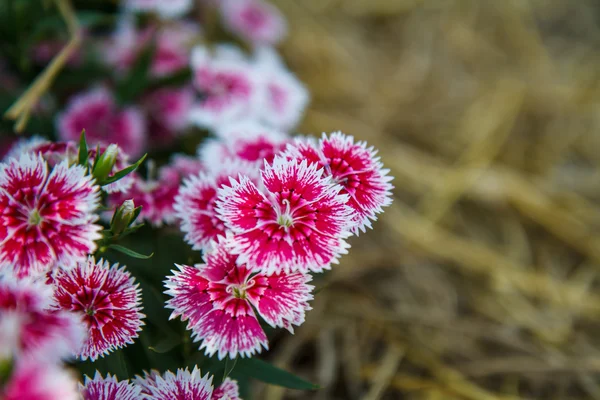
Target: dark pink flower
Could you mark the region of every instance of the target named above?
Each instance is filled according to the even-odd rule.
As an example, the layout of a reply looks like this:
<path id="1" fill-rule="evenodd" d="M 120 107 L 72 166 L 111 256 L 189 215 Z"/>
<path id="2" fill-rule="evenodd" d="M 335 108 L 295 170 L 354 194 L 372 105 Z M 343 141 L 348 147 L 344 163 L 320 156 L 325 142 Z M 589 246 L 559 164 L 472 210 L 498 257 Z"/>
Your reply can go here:
<path id="1" fill-rule="evenodd" d="M 238 35 L 245 40 L 253 44 L 265 44 L 272 45 L 281 41 L 287 33 L 287 25 L 283 16 L 276 7 L 262 0 L 221 0 L 220 5 L 222 19 L 225 27 L 233 33 Z"/>
<path id="2" fill-rule="evenodd" d="M 86 173 L 82 166 L 69 166 L 65 160 L 49 171 L 46 161 L 39 155 L 24 154 L 18 159 L 12 158 L 6 163 L 0 164 L 0 269 L 12 269 L 19 277 L 43 273 L 57 264 L 69 267 L 96 250 L 96 240 L 100 239 L 101 226 L 94 224 L 98 217 L 94 212 L 99 204 L 99 196 L 98 187 Z"/>
<path id="3" fill-rule="evenodd" d="M 225 122 L 244 118 L 253 115 L 259 95 L 256 72 L 251 64 L 245 60 L 240 60 L 229 57 L 212 57 L 204 47 L 196 47 L 192 54 L 192 68 L 194 76 L 193 81 L 195 89 L 199 92 L 201 97 L 192 108 L 189 115 L 189 121 L 200 127 L 213 128 Z"/>
<path id="4" fill-rule="evenodd" d="M 148 129 L 149 135 L 149 142 L 152 147 L 159 148 L 166 146 L 171 145 L 174 141 L 188 125 L 188 115 L 194 100 L 194 95 L 191 88 L 161 88 L 146 95 L 143 101 L 144 108 L 148 116 L 149 125 Z"/>
<path id="5" fill-rule="evenodd" d="M 219 387 L 214 390 L 211 400 L 242 400 L 239 396 L 239 387 L 237 381 L 233 380 L 229 378 L 226 378 Z"/>
<path id="6" fill-rule="evenodd" d="M 199 369 L 196 366 L 191 372 L 187 369 L 178 369 L 175 375 L 168 370 L 162 377 L 158 372 L 145 373 L 144 377 L 137 376 L 135 382 L 142 390 L 143 398 L 147 400 L 211 400 L 213 391 L 212 378 L 207 373 L 203 378 Z"/>
<path id="7" fill-rule="evenodd" d="M 312 286 L 307 284 L 311 279 L 311 275 L 300 273 L 281 273 L 268 276 L 261 273 L 255 274 L 233 254 L 227 248 L 228 239 L 222 239 L 216 247 L 205 255 L 206 264 L 200 264 L 195 267 L 185 266 L 178 266 L 179 270 L 166 281 L 167 293 L 173 297 L 167 303 L 167 308 L 173 309 L 171 319 L 181 315 L 182 320 L 188 321 L 188 329 L 192 330 L 195 341 L 202 341 L 200 349 L 205 349 L 206 354 L 211 356 L 217 353 L 220 360 L 227 356 L 233 359 L 237 356 L 249 357 L 268 348 L 267 338 L 258 321 L 255 311 L 272 327 L 283 327 L 293 331 L 291 324 L 303 323 L 305 311 L 310 309 L 308 301 L 312 299 Z"/>
<path id="8" fill-rule="evenodd" d="M 83 360 L 90 358 L 92 361 L 109 353 L 115 349 L 131 344 L 138 335 L 143 325 L 141 309 L 141 292 L 134 280 L 124 267 L 119 268 L 117 263 L 111 267 L 108 262 L 101 260 L 97 262 L 91 256 L 85 261 L 78 263 L 76 267 L 69 270 L 59 270 L 54 277 L 56 289 L 54 295 L 58 308 L 75 312 L 82 316 L 87 325 L 90 336 L 79 355 Z"/>
<path id="9" fill-rule="evenodd" d="M 60 359 L 74 356 L 83 345 L 86 335 L 84 324 L 78 316 L 70 312 L 53 310 L 49 309 L 52 299 L 52 288 L 42 283 L 24 279 L 19 280 L 5 275 L 0 281 L 0 362 L 4 359 L 28 357 L 49 362 L 55 362 Z"/>
<path id="10" fill-rule="evenodd" d="M 9 379 L 4 386 L 0 387 L 0 398 L 3 400 L 80 400 L 77 388 L 77 382 L 74 376 L 54 364 L 40 363 L 37 359 L 23 358 L 17 362 Z"/>
<path id="11" fill-rule="evenodd" d="M 141 388 L 127 381 L 118 381 L 117 378 L 108 374 L 106 378 L 102 378 L 101 374 L 97 370 L 93 379 L 86 376 L 84 385 L 79 386 L 83 400 L 141 400 Z"/>
<path id="12" fill-rule="evenodd" d="M 177 219 L 181 221 L 181 229 L 185 234 L 185 239 L 196 251 L 208 248 L 211 242 L 216 240 L 218 236 L 225 234 L 225 226 L 216 211 L 217 190 L 229 182 L 230 177 L 235 177 L 242 173 L 253 174 L 254 167 L 250 164 L 232 161 L 227 163 L 220 163 L 221 168 L 210 172 L 202 172 L 185 179 L 175 200 L 174 208 Z"/>
<path id="13" fill-rule="evenodd" d="M 57 118 L 57 131 L 62 140 L 78 142 L 83 130 L 85 130 L 88 143 L 91 148 L 97 144 L 109 145 L 114 143 L 129 154 L 136 156 L 142 153 L 146 144 L 145 120 L 140 111 L 133 107 L 119 109 L 116 104 L 111 93 L 102 87 L 77 95 L 70 99 L 68 106 Z"/>
<path id="14" fill-rule="evenodd" d="M 263 192 L 244 175 L 237 180 L 231 180 L 230 187 L 226 186 L 219 190 L 217 202 L 217 213 L 227 226 L 235 235 L 233 242 L 233 252 L 240 255 L 240 262 L 248 263 L 250 270 L 261 271 L 268 274 L 277 272 L 308 271 L 320 272 L 330 268 L 331 263 L 336 263 L 340 255 L 346 253 L 349 246 L 344 239 L 350 235 L 347 231 L 353 214 L 352 209 L 345 205 L 348 196 L 338 194 L 343 188 L 323 176 L 323 170 L 318 168 L 315 163 L 309 165 L 306 160 L 299 162 L 276 156 L 272 164 L 266 164 L 262 173 Z"/>
<path id="15" fill-rule="evenodd" d="M 228 159 L 238 160 L 256 165 L 257 169 L 261 168 L 265 161 L 271 164 L 275 156 L 286 148 L 287 143 L 291 143 L 291 138 L 283 133 L 254 122 L 245 121 L 237 123 L 225 125 L 217 129 L 216 132 L 219 138 L 205 141 L 199 149 L 199 154 L 205 165 L 209 168 L 221 165 Z"/>
<path id="16" fill-rule="evenodd" d="M 353 233 L 358 234 L 359 230 L 365 232 L 366 228 L 371 228 L 371 220 L 377 220 L 376 214 L 383 212 L 382 207 L 390 205 L 392 201 L 391 189 L 394 187 L 389 183 L 393 178 L 388 176 L 389 170 L 384 168 L 373 147 L 367 147 L 366 143 L 361 141 L 355 143 L 353 137 L 336 131 L 328 136 L 324 134 L 319 142 L 309 139 L 297 139 L 294 145 L 289 146 L 286 155 L 297 160 L 307 160 L 311 163 L 316 163 L 319 167 L 324 169 L 326 176 L 330 176 L 334 181 L 344 188 L 341 192 L 349 197 L 347 203 L 355 212 L 353 219 L 354 223 Z"/>

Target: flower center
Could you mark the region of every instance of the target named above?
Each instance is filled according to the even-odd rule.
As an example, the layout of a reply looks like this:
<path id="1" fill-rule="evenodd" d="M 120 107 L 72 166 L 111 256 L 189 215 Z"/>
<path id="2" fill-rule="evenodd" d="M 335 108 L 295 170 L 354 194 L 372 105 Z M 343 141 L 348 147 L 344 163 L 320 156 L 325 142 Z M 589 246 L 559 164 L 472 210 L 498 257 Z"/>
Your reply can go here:
<path id="1" fill-rule="evenodd" d="M 94 309 L 90 307 L 91 308 L 87 308 L 85 311 L 88 316 L 93 316 L 95 315 L 95 311 Z"/>
<path id="2" fill-rule="evenodd" d="M 293 219 L 290 215 L 286 214 L 282 214 L 281 216 L 280 214 L 277 220 L 277 223 L 281 226 L 288 228 L 293 225 Z"/>
<path id="3" fill-rule="evenodd" d="M 233 286 L 232 289 L 232 293 L 235 298 L 240 299 L 246 299 L 246 289 L 245 285 L 240 285 L 242 286 Z"/>
<path id="4" fill-rule="evenodd" d="M 33 209 L 30 213 L 28 219 L 28 225 L 31 226 L 38 226 L 42 223 L 43 219 L 37 209 Z"/>

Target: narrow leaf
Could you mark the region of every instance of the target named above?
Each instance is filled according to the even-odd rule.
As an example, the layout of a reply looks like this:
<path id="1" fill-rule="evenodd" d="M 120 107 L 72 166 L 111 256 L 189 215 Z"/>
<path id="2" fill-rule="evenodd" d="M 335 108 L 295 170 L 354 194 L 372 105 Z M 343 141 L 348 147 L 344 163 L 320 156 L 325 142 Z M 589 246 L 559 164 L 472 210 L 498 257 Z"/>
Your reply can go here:
<path id="1" fill-rule="evenodd" d="M 85 135 L 85 129 L 83 129 L 80 138 L 79 146 L 78 161 L 79 165 L 83 166 L 87 169 L 89 167 L 88 162 L 89 164 L 89 156 L 86 138 Z"/>
<path id="2" fill-rule="evenodd" d="M 292 389 L 307 390 L 314 390 L 319 389 L 319 386 L 304 380 L 289 372 L 279 368 L 262 360 L 255 358 L 245 358 L 238 361 L 235 371 L 244 375 L 254 378 L 263 382 L 275 385 Z"/>
<path id="3" fill-rule="evenodd" d="M 154 253 L 149 254 L 151 255 L 144 255 L 139 253 L 120 245 L 114 244 L 112 244 L 107 247 L 109 248 L 120 252 L 131 257 L 139 259 L 147 259 L 151 258 L 154 254 Z"/>
<path id="4" fill-rule="evenodd" d="M 109 177 L 102 181 L 101 185 L 106 185 L 117 181 L 121 179 L 138 168 L 148 155 L 146 154 L 140 158 L 136 163 L 125 168 L 115 173 L 113 176 Z"/>

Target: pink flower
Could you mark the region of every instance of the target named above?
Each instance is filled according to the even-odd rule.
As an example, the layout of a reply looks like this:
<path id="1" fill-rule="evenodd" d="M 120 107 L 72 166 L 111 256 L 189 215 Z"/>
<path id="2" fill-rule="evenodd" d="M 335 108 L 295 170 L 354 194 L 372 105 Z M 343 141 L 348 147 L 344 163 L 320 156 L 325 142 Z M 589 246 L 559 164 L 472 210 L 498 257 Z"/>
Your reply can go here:
<path id="1" fill-rule="evenodd" d="M 173 175 L 171 170 L 160 170 L 158 180 L 152 179 L 145 180 L 135 174 L 135 180 L 133 185 L 127 192 L 114 194 L 108 198 L 109 205 L 113 208 L 120 206 L 125 200 L 132 199 L 136 206 L 142 206 L 142 210 L 138 218 L 149 221 L 152 225 L 157 227 L 174 222 L 175 218 L 174 203 L 179 191 L 179 178 L 173 180 Z"/>
<path id="2" fill-rule="evenodd" d="M 141 388 L 126 381 L 119 382 L 117 378 L 108 374 L 106 378 L 102 378 L 101 374 L 97 370 L 94 378 L 85 377 L 85 384 L 79 386 L 83 400 L 141 400 Z"/>
<path id="3" fill-rule="evenodd" d="M 145 122 L 142 114 L 135 108 L 131 107 L 123 109 L 118 109 L 110 92 L 103 88 L 98 88 L 72 97 L 65 111 L 57 117 L 57 129 L 61 140 L 70 140 L 78 142 L 82 132 L 85 128 L 88 144 L 92 147 L 98 144 L 108 145 L 113 143 L 118 145 L 127 153 L 136 156 L 143 152 L 146 142 Z"/>
<path id="4" fill-rule="evenodd" d="M 388 176 L 389 170 L 384 168 L 372 147 L 367 148 L 366 143 L 361 141 L 355 143 L 353 137 L 336 131 L 328 136 L 324 134 L 319 142 L 309 139 L 296 141 L 294 145 L 289 146 L 286 155 L 299 160 L 305 159 L 324 168 L 326 176 L 331 176 L 334 181 L 343 187 L 341 193 L 348 196 L 347 204 L 354 210 L 354 226 L 352 230 L 355 235 L 360 231 L 365 232 L 366 228 L 371 228 L 371 220 L 377 220 L 376 214 L 383 212 L 382 207 L 390 205 L 392 201 L 391 189 L 394 187 L 389 183 L 393 178 Z"/>
<path id="5" fill-rule="evenodd" d="M 226 28 L 252 44 L 268 44 L 272 45 L 281 41 L 287 33 L 287 25 L 283 16 L 275 6 L 261 0 L 221 0 L 220 7 L 223 22 Z"/>
<path id="6" fill-rule="evenodd" d="M 0 164 L 0 269 L 12 269 L 20 277 L 43 273 L 57 264 L 69 267 L 96 250 L 95 240 L 101 239 L 100 226 L 93 223 L 99 218 L 94 212 L 99 205 L 98 186 L 94 185 L 92 179 L 85 175 L 85 169 L 80 166 L 68 166 L 67 162 L 62 162 L 49 171 L 47 164 L 40 155 L 23 154 L 19 159 L 11 159 L 6 163 Z"/>
<path id="7" fill-rule="evenodd" d="M 232 57 L 216 57 L 212 58 L 205 48 L 197 47 L 192 54 L 193 84 L 202 97 L 192 108 L 189 115 L 189 121 L 200 127 L 213 128 L 225 122 L 243 118 L 253 115 L 259 94 L 256 73 L 252 65 L 245 60 L 239 60 Z"/>
<path id="8" fill-rule="evenodd" d="M 161 178 L 174 180 L 175 181 L 179 181 L 183 179 L 207 170 L 204 164 L 198 157 L 184 155 L 186 154 L 175 153 L 177 154 L 172 155 L 169 163 L 167 166 L 163 166 L 161 170 Z"/>
<path id="9" fill-rule="evenodd" d="M 79 145 L 74 141 L 52 142 L 43 138 L 34 136 L 32 138 L 20 141 L 17 144 L 7 157 L 19 158 L 21 154 L 26 153 L 42 156 L 51 168 L 66 160 L 69 165 L 78 164 L 78 159 Z M 127 191 L 133 185 L 133 177 L 128 175 L 117 181 L 102 187 L 102 190 L 108 193 Z M 115 164 L 108 177 L 112 177 L 117 172 L 129 166 L 129 156 L 117 147 L 117 152 Z M 91 169 L 97 156 L 97 148 L 88 148 L 89 167 Z M 100 155 L 105 152 L 108 147 L 104 145 L 99 145 Z"/>
<path id="10" fill-rule="evenodd" d="M 229 183 L 230 177 L 234 177 L 241 173 L 252 174 L 253 166 L 246 163 L 236 162 L 221 163 L 221 168 L 209 173 L 202 172 L 185 179 L 176 198 L 174 207 L 176 218 L 181 221 L 181 229 L 185 234 L 185 239 L 196 250 L 207 249 L 212 241 L 216 240 L 218 236 L 225 234 L 225 227 L 222 221 L 216 213 L 217 190 L 224 185 Z"/>
<path id="11" fill-rule="evenodd" d="M 193 5 L 193 0 L 171 0 L 167 1 L 163 0 L 125 0 L 125 6 L 127 10 L 138 12 L 150 12 L 155 13 L 166 19 L 170 19 L 179 17 L 189 12 Z"/>
<path id="12" fill-rule="evenodd" d="M 241 400 L 239 396 L 239 387 L 237 381 L 233 380 L 229 378 L 226 378 L 219 387 L 214 390 L 211 400 Z"/>
<path id="13" fill-rule="evenodd" d="M 148 116 L 149 124 L 148 132 L 151 146 L 160 148 L 172 144 L 176 138 L 188 126 L 188 115 L 193 103 L 194 97 L 193 91 L 189 88 L 173 88 L 165 87 L 150 93 L 143 99 L 144 108 Z"/>
<path id="14" fill-rule="evenodd" d="M 145 377 L 137 376 L 135 381 L 138 386 L 142 388 L 142 393 L 145 400 L 211 400 L 213 391 L 212 380 L 207 373 L 203 378 L 200 374 L 200 371 L 196 366 L 191 372 L 187 369 L 178 369 L 175 375 L 168 370 L 162 377 L 158 372 L 145 373 Z"/>
<path id="15" fill-rule="evenodd" d="M 79 356 L 84 360 L 88 358 L 94 360 L 128 344 L 133 343 L 133 339 L 137 337 L 143 325 L 141 309 L 141 292 L 134 280 L 124 267 L 119 268 L 118 264 L 111 265 L 103 260 L 96 262 L 92 256 L 85 261 L 81 262 L 71 270 L 59 270 L 54 277 L 56 289 L 54 295 L 57 305 L 60 309 L 73 311 L 81 315 L 87 325 L 90 335 Z"/>
<path id="16" fill-rule="evenodd" d="M 265 275 L 261 273 L 255 274 L 233 254 L 227 248 L 227 239 L 221 238 L 220 243 L 210 252 L 205 255 L 206 264 L 200 264 L 195 267 L 185 266 L 178 266 L 179 270 L 166 281 L 167 292 L 172 298 L 167 303 L 167 308 L 173 309 L 171 319 L 181 315 L 182 320 L 188 321 L 188 329 L 192 330 L 195 341 L 202 341 L 200 349 L 204 348 L 207 355 L 218 354 L 219 360 L 227 356 L 233 359 L 237 356 L 248 357 L 261 352 L 262 348 L 268 349 L 267 337 L 259 323 L 255 311 L 272 327 L 283 327 L 293 332 L 291 325 L 303 323 L 305 311 L 310 309 L 308 301 L 312 299 L 311 293 L 313 286 L 307 284 L 311 279 L 311 275 L 299 273 Z"/>
<path id="17" fill-rule="evenodd" d="M 284 150 L 286 146 L 291 140 L 288 135 L 264 126 L 255 122 L 244 121 L 237 123 L 225 125 L 217 129 L 216 132 L 219 138 L 205 141 L 198 151 L 200 157 L 209 168 L 221 165 L 227 159 L 232 159 L 247 162 L 256 165 L 257 170 L 266 162 L 271 163 L 276 155 Z"/>
<path id="18" fill-rule="evenodd" d="M 299 122 L 309 101 L 309 93 L 305 86 L 299 81 L 297 77 L 288 70 L 279 56 L 272 48 L 262 48 L 257 51 L 257 65 L 260 70 L 261 106 L 258 111 L 260 120 L 266 124 L 280 129 L 289 130 L 296 126 Z"/>
<path id="19" fill-rule="evenodd" d="M 4 386 L 0 386 L 0 398 L 3 400 L 79 400 L 80 398 L 77 389 L 77 383 L 74 377 L 66 371 L 53 364 L 40 363 L 37 359 L 23 358 L 18 361 L 8 381 Z"/>
<path id="20" fill-rule="evenodd" d="M 232 251 L 240 256 L 240 262 L 248 263 L 250 269 L 254 271 L 262 271 L 267 274 L 296 271 L 304 272 L 309 271 L 319 272 L 330 268 L 331 263 L 336 263 L 340 255 L 346 253 L 349 246 L 344 239 L 350 235 L 347 231 L 353 214 L 351 208 L 345 205 L 348 196 L 339 194 L 343 187 L 332 182 L 330 178 L 323 178 L 323 169 L 318 169 L 315 163 L 308 165 L 306 160 L 299 162 L 276 156 L 272 164 L 266 164 L 262 173 L 262 180 L 265 190 L 261 191 L 248 178 L 243 176 L 219 190 L 217 202 L 217 213 L 234 235 Z"/>
<path id="21" fill-rule="evenodd" d="M 17 280 L 5 275 L 0 281 L 0 362 L 5 359 L 28 357 L 55 363 L 58 359 L 71 357 L 82 347 L 86 334 L 84 326 L 80 318 L 72 312 L 49 310 L 52 297 L 52 288 L 46 285 L 26 279 Z"/>

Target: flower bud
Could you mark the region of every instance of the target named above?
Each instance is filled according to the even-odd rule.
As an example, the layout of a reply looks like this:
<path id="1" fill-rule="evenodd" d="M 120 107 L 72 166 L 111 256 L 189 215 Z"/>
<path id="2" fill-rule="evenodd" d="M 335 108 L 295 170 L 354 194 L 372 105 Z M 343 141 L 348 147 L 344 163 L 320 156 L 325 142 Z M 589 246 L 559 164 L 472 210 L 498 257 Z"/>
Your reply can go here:
<path id="1" fill-rule="evenodd" d="M 114 144 L 110 144 L 106 149 L 98 158 L 93 169 L 92 174 L 100 185 L 107 178 L 113 169 L 114 165 L 115 165 L 118 153 L 118 146 Z"/>
<path id="2" fill-rule="evenodd" d="M 136 218 L 137 214 L 134 202 L 131 198 L 130 200 L 125 200 L 122 205 L 118 207 L 113 216 L 111 223 L 111 232 L 116 235 L 122 233 Z"/>

